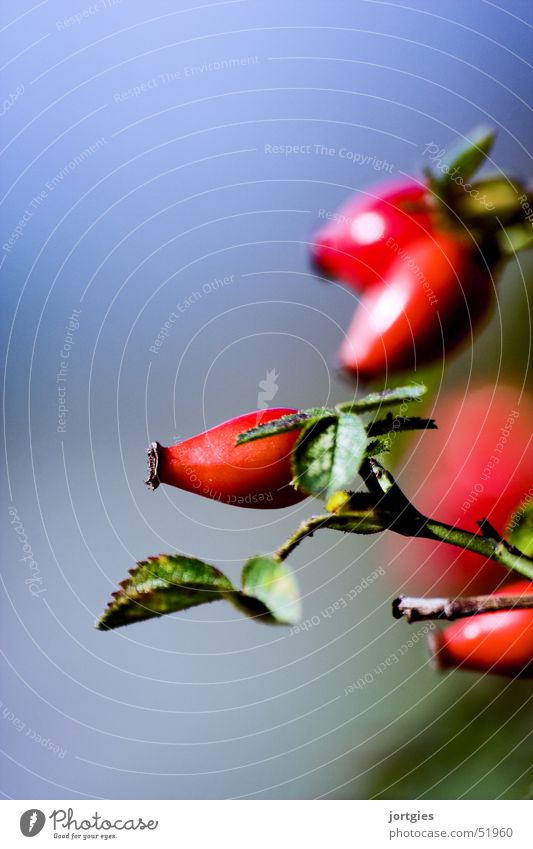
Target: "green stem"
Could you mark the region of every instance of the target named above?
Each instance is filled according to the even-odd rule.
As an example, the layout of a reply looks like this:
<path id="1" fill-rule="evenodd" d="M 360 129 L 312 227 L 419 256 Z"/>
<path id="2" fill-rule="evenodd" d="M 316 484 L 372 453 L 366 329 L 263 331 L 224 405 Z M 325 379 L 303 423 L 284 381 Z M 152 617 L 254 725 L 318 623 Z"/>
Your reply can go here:
<path id="1" fill-rule="evenodd" d="M 312 537 L 316 530 L 327 529 L 335 530 L 347 533 L 368 534 L 377 533 L 386 529 L 390 523 L 390 518 L 383 513 L 370 509 L 336 514 L 332 513 L 312 517 L 301 524 L 286 542 L 279 547 L 273 556 L 280 561 L 284 561 L 300 543 L 308 537 Z"/>
<path id="2" fill-rule="evenodd" d="M 285 560 L 289 555 L 299 544 L 302 540 L 313 535 L 316 530 L 329 527 L 329 521 L 333 518 L 330 514 L 312 517 L 301 524 L 286 542 L 281 545 L 276 551 L 273 556 L 277 559 L 281 561 Z"/>
<path id="3" fill-rule="evenodd" d="M 506 541 L 498 534 L 486 519 L 480 521 L 481 534 L 476 534 L 424 516 L 409 500 L 398 485 L 391 473 L 374 458 L 370 458 L 362 464 L 361 473 L 368 487 L 376 495 L 381 490 L 382 496 L 380 504 L 396 517 L 390 525 L 390 529 L 404 536 L 411 537 L 421 537 L 450 544 L 477 553 L 533 580 L 533 560 Z"/>
<path id="4" fill-rule="evenodd" d="M 389 529 L 403 536 L 428 539 L 447 543 L 478 554 L 526 577 L 533 580 L 533 559 L 524 554 L 501 537 L 485 518 L 480 521 L 481 534 L 473 533 L 424 516 L 409 500 L 398 485 L 391 473 L 374 458 L 367 458 L 362 464 L 360 473 L 368 488 L 366 493 L 341 493 L 338 512 L 313 517 L 302 523 L 289 539 L 275 552 L 274 557 L 282 562 L 306 538 L 312 536 L 315 531 L 326 528 L 350 533 L 365 534 L 375 533 Z M 335 495 L 328 503 L 328 507 L 335 503 Z"/>
<path id="5" fill-rule="evenodd" d="M 467 531 L 423 516 L 410 505 L 410 510 L 403 509 L 393 520 L 390 513 L 376 508 L 372 510 L 350 511 L 343 513 L 314 516 L 302 523 L 285 543 L 280 546 L 273 556 L 280 561 L 284 561 L 305 538 L 312 537 L 317 530 L 328 529 L 349 533 L 364 534 L 376 533 L 388 529 L 407 537 L 420 537 L 436 541 L 445 542 L 465 550 L 469 550 L 494 561 L 528 578 L 533 580 L 533 559 L 527 556 L 501 538 L 489 537 Z M 380 483 L 391 491 L 396 486 L 389 475 L 383 475 Z"/>
<path id="6" fill-rule="evenodd" d="M 496 562 L 533 580 L 533 559 L 528 557 L 505 541 L 501 539 L 488 538 L 432 519 L 426 519 L 416 536 L 418 536 L 437 541 L 441 541 L 479 554 Z M 399 527 L 395 526 L 395 530 L 399 531 Z"/>

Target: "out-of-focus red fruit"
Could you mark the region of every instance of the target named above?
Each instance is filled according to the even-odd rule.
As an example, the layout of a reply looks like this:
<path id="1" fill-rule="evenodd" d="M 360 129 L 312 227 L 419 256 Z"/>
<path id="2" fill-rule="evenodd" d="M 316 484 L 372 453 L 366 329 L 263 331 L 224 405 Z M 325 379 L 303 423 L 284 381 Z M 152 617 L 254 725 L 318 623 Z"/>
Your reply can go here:
<path id="1" fill-rule="evenodd" d="M 533 677 L 533 608 L 517 610 L 492 612 L 457 621 L 443 631 L 433 632 L 429 637 L 429 644 L 436 667 L 442 669 L 457 667 L 464 669 L 516 677 Z M 510 584 L 495 595 L 533 595 L 533 582 L 527 580 Z"/>
<path id="2" fill-rule="evenodd" d="M 467 241 L 446 232 L 409 244 L 403 254 L 398 254 L 382 285 L 374 287 L 363 295 L 340 350 L 340 363 L 346 371 L 363 380 L 382 378 L 388 373 L 411 369 L 443 356 L 469 337 L 473 329 L 488 312 L 493 300 L 493 282 L 489 272 Z"/>
<path id="3" fill-rule="evenodd" d="M 487 518 L 500 533 L 504 534 L 513 513 L 528 494 L 533 480 L 533 399 L 513 387 L 497 385 L 468 390 L 463 394 L 441 394 L 431 413 L 439 429 L 412 441 L 409 447 L 409 457 L 399 477 L 400 485 L 413 502 L 426 516 L 478 533 L 477 519 Z M 389 573 L 395 579 L 400 576 L 405 590 L 412 594 L 443 595 L 467 595 L 492 592 L 514 573 L 479 555 L 447 544 L 418 539 L 402 539 L 387 533 L 385 541 L 391 562 Z"/>
<path id="4" fill-rule="evenodd" d="M 308 496 L 292 487 L 291 453 L 300 431 L 296 430 L 236 446 L 238 435 L 259 425 L 297 411 L 289 408 L 274 408 L 241 415 L 171 447 L 165 447 L 153 442 L 149 450 L 149 477 L 146 483 L 154 490 L 161 482 L 225 503 L 248 508 L 278 508 L 293 505 Z"/>
<path id="5" fill-rule="evenodd" d="M 314 237 L 311 250 L 313 260 L 323 274 L 348 284 L 360 292 L 381 281 L 396 258 L 397 251 L 407 246 L 411 241 L 419 239 L 432 230 L 432 222 L 428 202 L 427 188 L 413 180 L 396 180 L 377 187 L 367 195 L 351 197 Z"/>

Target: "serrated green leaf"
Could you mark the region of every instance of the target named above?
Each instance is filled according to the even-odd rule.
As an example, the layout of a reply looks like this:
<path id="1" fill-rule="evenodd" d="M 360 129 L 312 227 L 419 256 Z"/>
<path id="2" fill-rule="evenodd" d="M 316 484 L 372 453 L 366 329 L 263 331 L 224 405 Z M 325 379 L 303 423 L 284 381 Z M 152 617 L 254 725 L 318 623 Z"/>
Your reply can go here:
<path id="1" fill-rule="evenodd" d="M 358 416 L 341 412 L 335 420 L 325 419 L 314 424 L 306 426 L 293 451 L 292 457 L 294 485 L 305 492 L 329 499 L 334 492 L 345 487 L 357 473 L 364 457 L 367 440 L 366 430 L 362 421 Z"/>
<path id="2" fill-rule="evenodd" d="M 341 403 L 337 407 L 338 412 L 353 413 L 364 413 L 392 406 L 417 401 L 426 393 L 427 389 L 422 383 L 409 386 L 397 387 L 378 392 L 372 393 L 360 399 L 350 402 Z"/>
<path id="3" fill-rule="evenodd" d="M 337 416 L 336 411 L 325 408 L 312 408 L 295 413 L 287 414 L 279 418 L 259 425 L 239 435 L 236 444 L 241 445 L 256 440 L 301 428 L 304 424 L 311 424 L 325 418 L 331 418 Z"/>
<path id="4" fill-rule="evenodd" d="M 524 554 L 529 557 L 533 557 L 533 496 L 532 496 L 517 508 L 517 509 L 512 515 L 509 527 L 506 534 L 509 540 Z"/>
<path id="5" fill-rule="evenodd" d="M 242 577 L 242 591 L 231 599 L 236 606 L 248 615 L 270 624 L 294 624 L 301 616 L 301 606 L 297 589 L 295 582 L 291 574 L 281 562 L 271 557 L 258 555 L 249 559 L 243 568 Z"/>
<path id="6" fill-rule="evenodd" d="M 297 589 L 294 579 L 281 562 L 265 555 L 253 557 L 244 566 L 242 576 L 243 589 L 237 590 L 226 576 L 216 568 L 198 559 L 178 554 L 153 557 L 139 563 L 130 572 L 130 576 L 123 582 L 97 624 L 98 629 L 105 630 L 184 610 L 208 602 L 225 599 L 248 616 L 270 624 L 292 624 L 298 620 L 301 612 Z"/>
<path id="7" fill-rule="evenodd" d="M 494 143 L 496 136 L 495 130 L 485 127 L 478 127 L 469 133 L 467 138 L 456 145 L 444 159 L 439 169 L 447 171 L 435 179 L 440 191 L 445 193 L 450 189 L 462 182 L 467 182 L 484 162 Z"/>
<path id="8" fill-rule="evenodd" d="M 97 624 L 100 629 L 108 629 L 183 610 L 204 603 L 220 599 L 235 591 L 229 579 L 216 568 L 198 559 L 177 554 L 152 557 L 138 563 L 130 572 L 130 576 L 121 583 L 121 589 L 113 594 L 113 599 Z"/>

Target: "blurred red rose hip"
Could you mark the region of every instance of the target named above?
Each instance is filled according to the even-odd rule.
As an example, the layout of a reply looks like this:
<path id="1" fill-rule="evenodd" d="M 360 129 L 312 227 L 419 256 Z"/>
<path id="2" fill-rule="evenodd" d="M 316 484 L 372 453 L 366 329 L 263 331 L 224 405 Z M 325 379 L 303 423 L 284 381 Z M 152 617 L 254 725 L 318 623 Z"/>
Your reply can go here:
<path id="1" fill-rule="evenodd" d="M 493 300 L 493 280 L 481 257 L 474 251 L 471 241 L 450 233 L 440 233 L 414 242 L 398 253 L 382 284 L 364 293 L 340 349 L 340 363 L 344 370 L 364 381 L 382 378 L 389 372 L 412 370 L 423 364 L 445 356 L 454 348 L 471 337 L 473 330 L 488 313 Z"/>
<path id="2" fill-rule="evenodd" d="M 432 230 L 432 224 L 425 186 L 412 180 L 396 180 L 377 187 L 368 194 L 349 199 L 314 237 L 311 250 L 313 260 L 321 273 L 348 284 L 360 292 L 381 281 L 395 258 L 395 251 L 406 246 L 411 241 L 419 239 Z"/>
<path id="3" fill-rule="evenodd" d="M 514 512 L 527 496 L 533 482 L 533 399 L 516 388 L 495 384 L 459 393 L 442 393 L 431 412 L 439 429 L 411 441 L 408 457 L 398 477 L 402 487 L 412 501 L 425 515 L 478 533 L 477 520 L 487 517 L 498 532 L 504 533 Z M 392 559 L 388 573 L 395 579 L 400 576 L 410 594 L 445 595 L 466 595 L 493 591 L 513 574 L 503 567 L 477 554 L 447 544 L 412 538 L 399 543 L 397 537 L 387 534 L 387 549 Z"/>

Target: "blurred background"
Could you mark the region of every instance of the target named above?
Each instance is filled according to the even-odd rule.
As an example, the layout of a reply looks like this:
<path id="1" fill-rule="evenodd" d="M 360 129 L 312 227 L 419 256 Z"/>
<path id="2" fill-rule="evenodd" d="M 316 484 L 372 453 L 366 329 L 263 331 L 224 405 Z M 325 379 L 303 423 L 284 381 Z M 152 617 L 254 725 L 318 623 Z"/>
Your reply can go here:
<path id="1" fill-rule="evenodd" d="M 137 559 L 161 552 L 185 551 L 215 564 L 236 580 L 249 553 L 270 551 L 317 506 L 310 501 L 284 511 L 241 510 L 164 487 L 151 494 L 144 485 L 146 445 L 153 439 L 167 445 L 258 406 L 259 384 L 275 369 L 272 405 L 302 407 L 337 403 L 364 389 L 339 377 L 335 355 L 357 301 L 352 290 L 320 280 L 308 261 L 308 242 L 315 228 L 352 193 L 387 178 L 420 172 L 427 143 L 445 146 L 482 121 L 498 129 L 493 165 L 524 178 L 531 176 L 532 5 L 527 0 L 401 3 L 366 0 L 296 3 L 250 0 L 193 4 L 158 0 L 148 5 L 121 0 L 22 2 L 3 11 L 3 56 L 1 252 L 6 477 L 3 486 L 1 673 L 2 795 L 14 798 L 521 798 L 531 793 L 531 684 L 460 672 L 436 674 L 427 656 L 425 627 L 392 621 L 389 603 L 418 567 L 402 539 L 342 537 L 326 532 L 298 549 L 290 560 L 302 593 L 307 630 L 262 627 L 221 603 L 106 633 L 93 628 L 111 593 Z M 519 396 L 530 379 L 530 313 L 526 287 L 532 272 L 531 251 L 506 266 L 492 322 L 458 355 L 415 376 L 431 384 L 430 413 L 450 391 L 466 398 L 477 384 L 515 387 Z M 332 616 L 327 607 L 347 599 Z"/>

